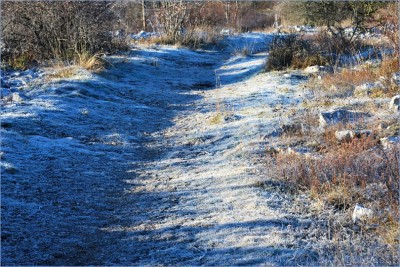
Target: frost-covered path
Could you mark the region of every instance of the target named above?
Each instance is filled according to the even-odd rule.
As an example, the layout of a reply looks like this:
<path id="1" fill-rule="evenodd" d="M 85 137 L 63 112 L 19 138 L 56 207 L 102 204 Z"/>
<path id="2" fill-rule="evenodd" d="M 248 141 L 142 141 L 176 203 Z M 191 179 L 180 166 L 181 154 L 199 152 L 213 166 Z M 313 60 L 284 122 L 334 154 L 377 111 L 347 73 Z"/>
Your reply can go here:
<path id="1" fill-rule="evenodd" d="M 259 187 L 259 181 L 265 178 L 263 174 L 262 155 L 265 144 L 264 134 L 285 117 L 279 116 L 279 110 L 298 102 L 302 97 L 296 89 L 299 83 L 272 73 L 255 75 L 262 67 L 265 56 L 261 48 L 265 47 L 270 37 L 260 33 L 230 37 L 224 50 L 217 52 L 198 51 L 161 47 L 134 50 L 127 56 L 108 57 L 114 66 L 98 76 L 81 71 L 72 79 L 49 82 L 40 79 L 33 85 L 23 87 L 23 103 L 4 105 L 2 113 L 2 265 L 216 265 L 293 264 L 313 255 L 310 251 L 301 249 L 293 234 L 293 228 L 301 225 L 282 211 L 281 206 L 286 201 L 279 193 Z M 256 53 L 248 56 L 232 56 L 232 51 L 244 44 Z"/>

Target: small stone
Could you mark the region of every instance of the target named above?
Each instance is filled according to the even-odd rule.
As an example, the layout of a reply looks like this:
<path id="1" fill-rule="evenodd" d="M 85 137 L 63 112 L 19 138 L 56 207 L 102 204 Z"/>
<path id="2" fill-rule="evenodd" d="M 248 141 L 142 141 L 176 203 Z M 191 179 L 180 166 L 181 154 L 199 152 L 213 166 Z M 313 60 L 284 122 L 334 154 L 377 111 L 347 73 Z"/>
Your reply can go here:
<path id="1" fill-rule="evenodd" d="M 324 127 L 341 123 L 345 124 L 351 122 L 355 122 L 360 119 L 365 118 L 371 116 L 367 113 L 359 112 L 344 110 L 346 109 L 339 109 L 337 110 L 321 112 L 319 116 L 319 119 L 320 127 Z"/>
<path id="2" fill-rule="evenodd" d="M 310 74 L 315 74 L 319 72 L 320 71 L 320 67 L 316 65 L 314 66 L 309 66 L 305 69 L 304 70 L 305 73 Z"/>
<path id="3" fill-rule="evenodd" d="M 391 137 L 380 138 L 379 143 L 380 141 L 381 146 L 385 149 L 392 147 L 395 143 L 396 144 L 400 143 L 400 137 L 396 136 L 389 136 Z"/>
<path id="4" fill-rule="evenodd" d="M 395 111 L 396 111 L 400 110 L 400 95 L 395 95 L 397 96 L 394 96 L 391 100 L 389 104 L 389 109 Z"/>
<path id="5" fill-rule="evenodd" d="M 336 131 L 335 134 L 336 139 L 341 142 L 348 142 L 354 139 L 355 138 L 360 138 L 368 136 L 369 136 L 373 133 L 369 130 L 343 130 L 341 131 Z"/>
<path id="6" fill-rule="evenodd" d="M 349 130 L 345 130 L 341 131 L 336 131 L 335 134 L 336 139 L 341 142 L 345 141 L 346 142 L 351 141 L 353 139 L 354 135 L 353 131 Z"/>
<path id="7" fill-rule="evenodd" d="M 373 213 L 373 211 L 372 210 L 361 206 L 362 205 L 357 204 L 356 205 L 352 214 L 352 219 L 354 224 L 355 223 L 359 221 L 362 221 L 368 218 L 372 217 Z"/>

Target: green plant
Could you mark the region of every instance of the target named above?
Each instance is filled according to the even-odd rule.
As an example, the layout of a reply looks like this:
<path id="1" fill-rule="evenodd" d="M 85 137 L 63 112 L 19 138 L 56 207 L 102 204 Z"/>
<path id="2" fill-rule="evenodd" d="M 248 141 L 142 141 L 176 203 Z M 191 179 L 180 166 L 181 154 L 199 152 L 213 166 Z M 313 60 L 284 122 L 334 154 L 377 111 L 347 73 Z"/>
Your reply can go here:
<path id="1" fill-rule="evenodd" d="M 373 18 L 374 14 L 383 6 L 386 5 L 382 2 L 362 1 L 322 1 L 304 1 L 302 7 L 303 14 L 309 24 L 321 25 L 326 26 L 332 36 L 339 38 L 344 48 L 348 47 L 351 48 L 354 42 L 356 42 L 360 34 L 365 32 L 370 29 L 370 22 Z"/>

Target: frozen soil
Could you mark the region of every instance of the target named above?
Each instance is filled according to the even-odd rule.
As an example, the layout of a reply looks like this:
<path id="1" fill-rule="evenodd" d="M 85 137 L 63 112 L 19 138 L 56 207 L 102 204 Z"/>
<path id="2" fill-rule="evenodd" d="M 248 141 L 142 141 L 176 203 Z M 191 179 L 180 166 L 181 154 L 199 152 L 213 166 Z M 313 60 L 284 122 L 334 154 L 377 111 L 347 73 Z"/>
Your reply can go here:
<path id="1" fill-rule="evenodd" d="M 272 36 L 260 34 L 246 34 L 227 38 L 225 47 L 215 51 L 193 51 L 164 46 L 137 48 L 122 56 L 108 56 L 112 66 L 100 74 L 93 74 L 79 69 L 73 77 L 64 79 L 50 79 L 46 73 L 37 77 L 15 89 L 21 95 L 22 101 L 2 103 L 2 177 L 1 181 L 2 221 L 2 265 L 291 265 L 316 263 L 319 254 L 301 238 L 313 222 L 305 215 L 289 213 L 287 207 L 294 205 L 291 196 L 281 192 L 274 186 L 265 186 L 266 174 L 263 161 L 266 144 L 265 135 L 287 119 L 287 110 L 301 102 L 307 96 L 300 86 L 305 81 L 300 74 L 261 73 L 266 54 L 264 50 Z M 250 46 L 253 53 L 247 56 L 233 56 L 231 52 L 244 46 Z M 10 83 L 25 78 L 21 75 L 10 79 Z"/>

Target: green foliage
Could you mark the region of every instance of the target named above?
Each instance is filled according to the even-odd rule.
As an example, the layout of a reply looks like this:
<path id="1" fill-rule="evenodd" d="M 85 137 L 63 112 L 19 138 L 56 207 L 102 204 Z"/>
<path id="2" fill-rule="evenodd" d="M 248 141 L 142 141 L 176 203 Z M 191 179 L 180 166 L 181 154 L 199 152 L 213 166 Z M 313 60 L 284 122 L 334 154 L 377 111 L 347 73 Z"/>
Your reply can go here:
<path id="1" fill-rule="evenodd" d="M 308 1 L 303 3 L 304 17 L 305 15 L 307 23 L 323 26 L 327 26 L 329 31 L 335 36 L 339 36 L 344 41 L 350 44 L 355 40 L 356 40 L 359 34 L 364 32 L 369 29 L 369 23 L 372 19 L 375 12 L 386 3 L 381 2 L 365 1 L 320 1 L 314 2 Z M 342 22 L 349 21 L 354 30 L 346 36 L 344 31 L 346 27 Z"/>

